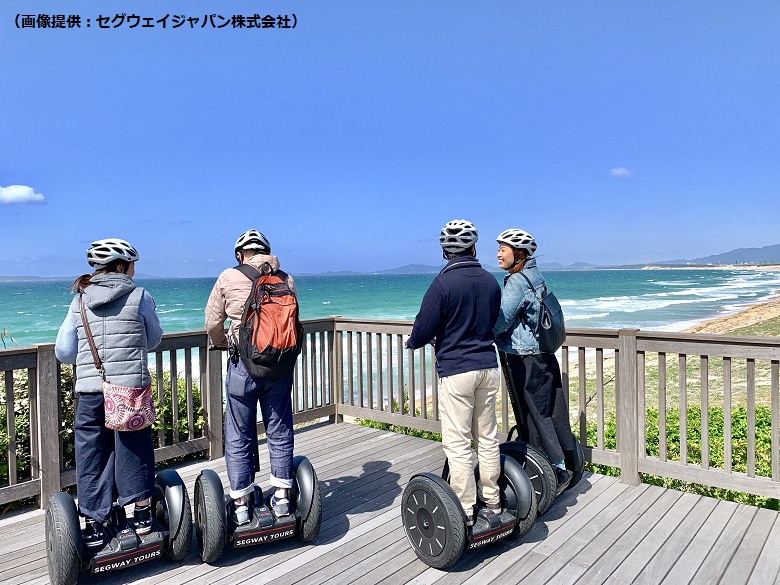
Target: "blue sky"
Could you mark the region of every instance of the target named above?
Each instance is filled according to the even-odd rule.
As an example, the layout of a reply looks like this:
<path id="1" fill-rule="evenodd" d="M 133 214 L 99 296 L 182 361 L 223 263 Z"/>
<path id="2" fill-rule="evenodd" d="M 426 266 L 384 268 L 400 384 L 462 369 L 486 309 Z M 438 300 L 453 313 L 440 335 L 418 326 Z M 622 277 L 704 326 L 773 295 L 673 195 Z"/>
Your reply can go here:
<path id="1" fill-rule="evenodd" d="M 250 226 L 265 232 L 289 272 L 385 269 L 410 263 L 439 264 L 438 231 L 448 219 L 469 218 L 480 230 L 479 256 L 494 265 L 495 237 L 505 227 L 521 227 L 536 236 L 542 262 L 617 264 L 702 256 L 735 248 L 778 244 L 777 213 L 780 190 L 780 4 L 774 1 L 708 1 L 409 2 L 210 0 L 2 1 L 0 15 L 0 275 L 73 275 L 87 270 L 84 251 L 91 240 L 111 236 L 127 238 L 140 250 L 139 273 L 176 276 L 214 275 L 232 262 L 232 244 Z M 296 14 L 296 29 L 98 29 L 96 17 L 121 13 L 157 18 L 170 15 Z M 16 13 L 81 15 L 82 30 L 16 29 Z"/>

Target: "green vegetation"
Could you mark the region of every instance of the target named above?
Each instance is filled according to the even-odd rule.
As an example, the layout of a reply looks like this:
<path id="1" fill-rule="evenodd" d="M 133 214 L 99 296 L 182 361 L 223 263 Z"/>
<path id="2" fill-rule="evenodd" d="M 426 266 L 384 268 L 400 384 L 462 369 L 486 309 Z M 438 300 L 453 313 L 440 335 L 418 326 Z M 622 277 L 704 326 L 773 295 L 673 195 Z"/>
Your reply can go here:
<path id="1" fill-rule="evenodd" d="M 780 337 L 780 316 L 752 325 L 736 329 L 730 332 L 731 335 L 754 336 L 776 337 Z"/>

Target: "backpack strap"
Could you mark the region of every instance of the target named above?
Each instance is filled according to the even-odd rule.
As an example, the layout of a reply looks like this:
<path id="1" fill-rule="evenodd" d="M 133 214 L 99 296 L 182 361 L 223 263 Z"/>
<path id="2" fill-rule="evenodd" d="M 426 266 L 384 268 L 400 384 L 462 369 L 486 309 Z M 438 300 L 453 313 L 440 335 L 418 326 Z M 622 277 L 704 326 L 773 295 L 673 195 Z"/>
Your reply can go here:
<path id="1" fill-rule="evenodd" d="M 533 292 L 535 296 L 536 296 L 540 303 L 542 302 L 542 298 L 538 295 L 535 288 L 528 277 L 521 271 L 518 273 L 527 281 Z"/>
<path id="2" fill-rule="evenodd" d="M 237 265 L 238 266 L 233 267 L 254 282 L 262 276 L 271 275 L 273 271 L 269 263 L 265 262 L 261 267 L 260 270 L 246 263 Z"/>

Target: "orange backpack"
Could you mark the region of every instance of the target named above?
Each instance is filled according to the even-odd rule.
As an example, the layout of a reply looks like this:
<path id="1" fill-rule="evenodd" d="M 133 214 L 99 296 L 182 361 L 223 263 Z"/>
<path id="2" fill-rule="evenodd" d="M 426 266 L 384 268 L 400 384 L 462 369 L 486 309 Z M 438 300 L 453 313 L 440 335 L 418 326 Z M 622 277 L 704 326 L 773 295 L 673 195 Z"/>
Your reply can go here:
<path id="1" fill-rule="evenodd" d="M 281 271 L 273 273 L 269 263 L 264 263 L 259 271 L 246 263 L 234 267 L 252 280 L 252 288 L 246 302 L 239 327 L 238 352 L 249 374 L 256 378 L 280 379 L 292 375 L 304 338 L 303 328 L 299 318 L 299 310 L 297 298 L 286 282 L 287 275 Z"/>

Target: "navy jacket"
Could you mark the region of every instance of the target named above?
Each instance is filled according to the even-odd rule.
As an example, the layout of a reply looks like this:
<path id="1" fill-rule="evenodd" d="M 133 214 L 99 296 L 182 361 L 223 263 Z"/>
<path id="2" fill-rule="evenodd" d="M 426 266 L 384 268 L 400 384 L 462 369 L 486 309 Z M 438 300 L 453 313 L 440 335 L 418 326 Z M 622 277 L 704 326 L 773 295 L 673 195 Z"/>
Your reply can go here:
<path id="1" fill-rule="evenodd" d="M 483 269 L 475 257 L 458 257 L 448 262 L 430 286 L 423 299 L 421 308 L 416 318 L 407 346 L 413 349 L 419 348 L 435 340 L 436 366 L 439 378 L 475 370 L 496 368 L 498 364 L 493 344 L 494 338 L 492 330 L 498 318 L 501 300 L 501 289 L 495 277 Z"/>

